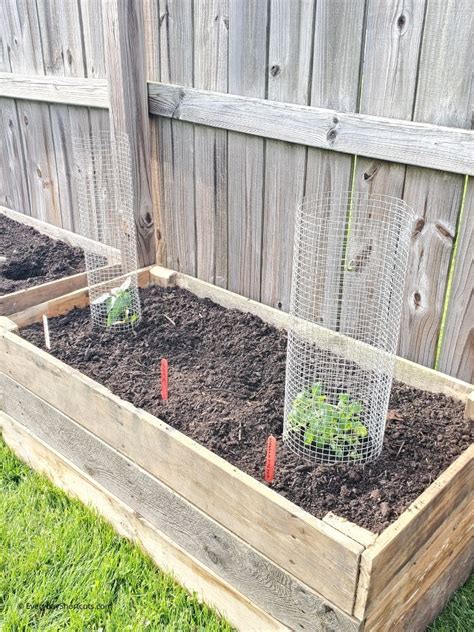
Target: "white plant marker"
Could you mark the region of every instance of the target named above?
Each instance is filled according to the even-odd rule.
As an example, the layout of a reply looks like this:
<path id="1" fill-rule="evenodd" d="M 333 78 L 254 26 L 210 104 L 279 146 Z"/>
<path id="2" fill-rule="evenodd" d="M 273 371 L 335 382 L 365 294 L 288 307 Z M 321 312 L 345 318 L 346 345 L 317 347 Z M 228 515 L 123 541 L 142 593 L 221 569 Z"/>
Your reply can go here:
<path id="1" fill-rule="evenodd" d="M 47 315 L 43 314 L 42 320 L 43 320 L 44 335 L 45 339 L 45 344 L 47 349 L 51 349 L 49 328 Z"/>

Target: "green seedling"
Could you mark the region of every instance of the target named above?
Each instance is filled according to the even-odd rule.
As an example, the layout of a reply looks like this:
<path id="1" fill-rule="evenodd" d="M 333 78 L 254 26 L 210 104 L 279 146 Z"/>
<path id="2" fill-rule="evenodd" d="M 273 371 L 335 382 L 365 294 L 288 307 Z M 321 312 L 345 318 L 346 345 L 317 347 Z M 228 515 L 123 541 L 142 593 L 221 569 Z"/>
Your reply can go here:
<path id="1" fill-rule="evenodd" d="M 107 316 L 106 321 L 106 326 L 109 327 L 122 324 L 128 324 L 133 325 L 138 319 L 138 314 L 132 310 L 132 294 L 130 290 L 131 280 L 129 276 L 122 285 L 117 288 L 113 288 L 110 292 L 105 293 L 93 301 L 94 306 L 104 304 Z"/>
<path id="2" fill-rule="evenodd" d="M 351 400 L 348 394 L 340 394 L 337 404 L 332 404 L 327 401 L 327 397 L 323 392 L 321 384 L 317 383 L 297 395 L 288 418 L 289 428 L 294 432 L 303 432 L 305 445 L 314 446 L 321 449 L 330 448 L 337 458 L 341 458 L 348 454 L 351 459 L 356 460 L 361 458 L 360 449 L 363 441 L 368 435 L 367 427 L 359 420 L 364 409 L 360 402 Z"/>

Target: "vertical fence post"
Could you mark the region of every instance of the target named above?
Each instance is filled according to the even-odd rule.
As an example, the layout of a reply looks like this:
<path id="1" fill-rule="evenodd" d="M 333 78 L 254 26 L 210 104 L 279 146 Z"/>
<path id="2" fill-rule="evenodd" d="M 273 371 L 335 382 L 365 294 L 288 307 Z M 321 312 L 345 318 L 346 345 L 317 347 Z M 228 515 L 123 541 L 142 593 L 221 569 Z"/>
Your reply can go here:
<path id="1" fill-rule="evenodd" d="M 151 188 L 150 149 L 148 103 L 145 62 L 145 50 L 143 9 L 141 1 L 119 0 L 107 0 L 104 4 L 104 35 L 110 98 L 110 121 L 112 137 L 116 132 L 126 133 L 129 139 L 132 165 L 134 215 L 137 232 L 138 257 L 140 267 L 155 263 L 155 236 L 154 215 Z"/>

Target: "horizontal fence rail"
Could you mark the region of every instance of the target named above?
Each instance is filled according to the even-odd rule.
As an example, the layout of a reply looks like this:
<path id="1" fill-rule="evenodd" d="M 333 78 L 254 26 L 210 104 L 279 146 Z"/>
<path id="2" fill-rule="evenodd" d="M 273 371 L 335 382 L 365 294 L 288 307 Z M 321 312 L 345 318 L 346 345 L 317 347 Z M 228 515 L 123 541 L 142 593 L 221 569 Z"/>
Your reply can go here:
<path id="1" fill-rule="evenodd" d="M 474 175 L 474 132 L 468 130 L 360 114 L 340 112 L 329 109 L 266 100 L 148 81 L 149 113 L 155 115 L 207 126 L 345 153 L 467 175 Z M 109 105 L 107 81 L 98 79 L 86 79 L 66 77 L 49 77 L 0 73 L 0 97 L 5 97 L 107 109 Z"/>
<path id="2" fill-rule="evenodd" d="M 106 80 L 99 79 L 51 76 L 23 75 L 1 72 L 0 77 L 0 97 L 5 97 L 45 102 L 107 109 L 109 105 L 108 85 Z"/>
<path id="3" fill-rule="evenodd" d="M 339 112 L 335 110 L 259 99 L 159 83 L 148 82 L 149 113 L 157 115 L 203 125 L 341 152 L 469 175 L 474 175 L 474 132 L 467 130 L 359 114 Z"/>

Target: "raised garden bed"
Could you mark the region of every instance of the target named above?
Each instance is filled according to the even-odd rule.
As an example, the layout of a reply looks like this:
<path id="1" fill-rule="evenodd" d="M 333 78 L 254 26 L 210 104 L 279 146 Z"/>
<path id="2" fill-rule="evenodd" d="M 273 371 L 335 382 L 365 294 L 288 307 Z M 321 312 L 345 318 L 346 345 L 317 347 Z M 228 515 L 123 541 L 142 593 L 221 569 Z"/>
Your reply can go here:
<path id="1" fill-rule="evenodd" d="M 396 376 L 399 381 L 392 394 L 392 417 L 387 434 L 390 444 L 379 462 L 367 467 L 307 468 L 280 448 L 274 489 L 261 484 L 264 443 L 269 432 L 280 433 L 285 335 L 268 325 L 285 328 L 287 315 L 185 276 L 154 268 L 140 272 L 140 285 L 175 285 L 244 313 L 228 312 L 177 289 L 150 288 L 144 292 L 144 323 L 135 336 L 90 335 L 85 315 L 71 309 L 87 305 L 87 293 L 79 291 L 16 315 L 13 319 L 30 339 L 41 345 L 41 333 L 31 326 L 46 311 L 49 316 L 68 314 L 50 326 L 54 353 L 82 371 L 77 371 L 7 329 L 15 326 L 7 320 L 1 338 L 4 395 L 2 423 L 6 441 L 58 483 L 99 507 L 118 528 L 139 539 L 158 562 L 220 609 L 241 629 L 318 629 L 421 630 L 443 606 L 449 595 L 469 573 L 471 552 L 468 536 L 473 450 L 469 446 L 469 428 L 462 414 L 471 415 L 472 386 L 403 360 L 397 360 Z M 163 355 L 170 360 L 170 400 L 164 406 L 159 399 L 159 361 Z M 336 334 L 333 349 L 356 356 L 361 351 Z M 182 430 L 226 458 L 220 457 L 175 429 Z M 91 376 L 110 387 L 115 394 L 92 380 Z M 429 433 L 419 429 L 425 416 Z M 125 397 L 148 412 L 137 408 L 117 396 Z"/>
<path id="2" fill-rule="evenodd" d="M 0 283 L 0 315 L 11 315 L 42 302 L 59 297 L 68 292 L 87 286 L 83 248 L 86 244 L 91 249 L 91 241 L 67 230 L 46 223 L 9 209 L 0 206 Z M 93 248 L 99 253 L 103 253 L 106 261 L 110 258 L 110 250 L 98 243 L 93 243 Z"/>

